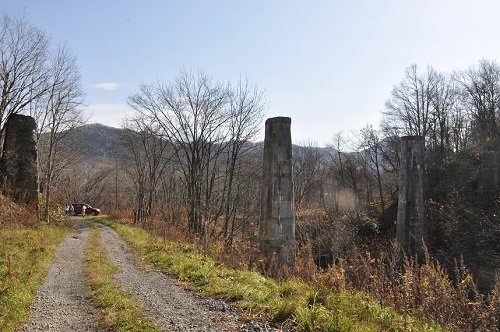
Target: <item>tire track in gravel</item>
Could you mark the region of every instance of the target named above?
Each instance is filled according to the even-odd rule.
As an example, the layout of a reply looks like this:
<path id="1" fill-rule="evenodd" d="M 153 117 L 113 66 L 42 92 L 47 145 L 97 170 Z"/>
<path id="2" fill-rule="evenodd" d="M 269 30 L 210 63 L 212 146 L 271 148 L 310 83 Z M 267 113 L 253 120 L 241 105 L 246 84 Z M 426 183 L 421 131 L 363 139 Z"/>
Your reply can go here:
<path id="1" fill-rule="evenodd" d="M 114 277 L 122 288 L 130 292 L 133 299 L 142 305 L 144 312 L 158 325 L 168 331 L 196 332 L 201 331 L 278 331 L 269 327 L 248 326 L 238 321 L 238 315 L 221 301 L 213 300 L 205 300 L 198 298 L 183 288 L 179 281 L 161 272 L 155 271 L 148 271 L 143 268 L 138 268 L 138 263 L 136 257 L 117 233 L 109 227 L 102 225 L 97 225 L 101 231 L 101 241 L 108 254 L 112 263 L 116 265 L 120 270 Z"/>
<path id="2" fill-rule="evenodd" d="M 89 223 L 81 218 L 74 219 L 75 231 L 64 239 L 56 250 L 54 261 L 43 283 L 36 294 L 29 323 L 20 330 L 24 332 L 45 331 L 57 332 L 78 331 L 87 332 L 99 331 L 97 323 L 94 317 L 94 308 L 85 295 L 85 278 L 83 274 L 84 263 L 82 262 L 84 249 L 88 238 Z"/>

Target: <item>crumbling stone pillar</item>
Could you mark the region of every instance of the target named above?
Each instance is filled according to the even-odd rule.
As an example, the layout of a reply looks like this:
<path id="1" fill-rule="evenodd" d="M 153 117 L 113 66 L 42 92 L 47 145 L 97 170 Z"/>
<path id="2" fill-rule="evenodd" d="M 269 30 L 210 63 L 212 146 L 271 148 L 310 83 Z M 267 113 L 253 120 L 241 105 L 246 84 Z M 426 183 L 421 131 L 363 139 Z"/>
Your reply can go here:
<path id="1" fill-rule="evenodd" d="M 0 178 L 3 184 L 7 186 L 7 193 L 15 200 L 25 203 L 29 203 L 37 200 L 38 190 L 37 156 L 36 133 L 36 123 L 33 117 L 16 114 L 10 115 L 6 124 L 5 138 L 2 157 L 0 161 Z"/>
<path id="2" fill-rule="evenodd" d="M 481 163 L 479 175 L 478 180 L 478 190 L 479 194 L 495 194 L 499 189 L 500 184 L 499 177 L 499 171 L 500 155 L 499 151 L 489 150 L 491 151 L 484 151 L 481 155 Z"/>
<path id="3" fill-rule="evenodd" d="M 292 148 L 290 128 L 291 119 L 287 117 L 268 118 L 265 124 L 265 133 L 263 167 L 262 200 L 260 228 L 260 249 L 268 263 L 275 254 L 280 268 L 285 267 L 295 269 L 295 225 L 293 207 L 292 156 Z"/>
<path id="4" fill-rule="evenodd" d="M 420 136 L 406 136 L 401 138 L 401 159 L 399 177 L 399 190 L 397 220 L 397 239 L 401 246 L 408 254 L 415 255 L 420 255 L 423 253 L 424 225 L 424 137 Z"/>

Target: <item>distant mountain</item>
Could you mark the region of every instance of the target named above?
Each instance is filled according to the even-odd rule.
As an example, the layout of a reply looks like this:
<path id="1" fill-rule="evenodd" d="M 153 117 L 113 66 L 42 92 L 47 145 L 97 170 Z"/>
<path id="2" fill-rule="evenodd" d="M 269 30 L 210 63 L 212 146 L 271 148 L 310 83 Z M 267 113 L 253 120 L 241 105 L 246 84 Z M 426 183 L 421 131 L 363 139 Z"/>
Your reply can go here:
<path id="1" fill-rule="evenodd" d="M 92 165 L 103 163 L 114 163 L 117 157 L 120 164 L 127 164 L 127 159 L 128 149 L 123 142 L 122 138 L 129 129 L 123 129 L 111 127 L 97 123 L 93 123 L 82 126 L 72 130 L 64 138 L 69 145 L 78 148 L 80 152 L 86 156 L 85 161 Z M 316 147 L 313 149 L 318 149 L 322 155 L 336 155 L 336 150 L 331 147 Z M 263 150 L 264 142 L 249 143 L 252 144 L 258 149 Z M 294 153 L 302 147 L 293 144 Z"/>
<path id="2" fill-rule="evenodd" d="M 85 160 L 90 164 L 107 163 L 111 163 L 117 158 L 119 159 L 120 163 L 125 162 L 127 150 L 121 139 L 125 129 L 119 129 L 96 123 L 92 123 L 76 128 L 69 132 L 64 138 L 67 144 L 78 149 L 80 153 L 84 154 L 86 156 Z"/>

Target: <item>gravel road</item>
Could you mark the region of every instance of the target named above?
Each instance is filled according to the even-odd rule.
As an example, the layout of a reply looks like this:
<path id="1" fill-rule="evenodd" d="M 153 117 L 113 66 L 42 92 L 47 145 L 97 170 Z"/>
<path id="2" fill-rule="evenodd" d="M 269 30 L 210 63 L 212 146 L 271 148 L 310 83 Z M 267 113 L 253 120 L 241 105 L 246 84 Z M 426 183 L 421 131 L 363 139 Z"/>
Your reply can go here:
<path id="1" fill-rule="evenodd" d="M 225 331 L 268 332 L 281 330 L 271 326 L 268 322 L 254 321 L 241 321 L 241 310 L 216 299 L 205 299 L 198 297 L 184 288 L 183 284 L 165 273 L 154 270 L 143 262 L 139 262 L 137 258 L 115 231 L 100 224 L 96 224 L 101 234 L 101 241 L 112 263 L 119 267 L 119 272 L 113 277 L 122 288 L 130 293 L 131 297 L 141 305 L 146 315 L 165 331 L 200 332 L 221 332 Z M 85 295 L 85 284 L 83 255 L 88 236 L 90 222 L 80 218 L 73 218 L 76 231 L 64 239 L 56 251 L 54 261 L 43 284 L 37 291 L 29 322 L 19 330 L 23 332 L 42 331 L 58 332 L 81 331 L 99 331 L 94 308 Z"/>
<path id="2" fill-rule="evenodd" d="M 88 235 L 88 222 L 75 218 L 75 232 L 64 239 L 56 251 L 54 261 L 42 286 L 38 289 L 32 309 L 32 313 L 29 323 L 20 330 L 24 332 L 39 331 L 98 331 L 97 323 L 94 319 L 93 308 L 85 296 L 85 280 L 82 272 L 84 265 L 82 258 Z"/>
<path id="3" fill-rule="evenodd" d="M 142 305 L 146 314 L 158 325 L 168 331 L 181 331 L 185 332 L 206 331 L 280 331 L 271 327 L 265 322 L 243 322 L 238 320 L 238 311 L 222 301 L 211 299 L 200 299 L 185 289 L 180 282 L 164 273 L 139 267 L 136 256 L 129 250 L 126 244 L 115 231 L 105 226 L 100 225 L 102 244 L 106 249 L 111 260 L 121 270 L 114 277 L 123 288 L 131 293 L 133 299 Z"/>

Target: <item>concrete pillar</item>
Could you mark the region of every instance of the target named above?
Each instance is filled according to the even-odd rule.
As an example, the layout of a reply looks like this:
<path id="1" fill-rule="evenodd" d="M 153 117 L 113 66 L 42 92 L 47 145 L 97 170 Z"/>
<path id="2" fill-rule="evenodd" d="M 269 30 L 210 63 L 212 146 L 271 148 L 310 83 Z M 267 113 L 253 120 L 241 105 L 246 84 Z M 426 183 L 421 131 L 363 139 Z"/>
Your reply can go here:
<path id="1" fill-rule="evenodd" d="M 397 220 L 397 240 L 405 251 L 411 255 L 421 255 L 423 250 L 424 228 L 424 138 L 421 136 L 406 136 L 401 138 L 401 159 L 399 177 L 399 190 Z"/>
<path id="2" fill-rule="evenodd" d="M 6 124 L 5 138 L 2 157 L 0 161 L 0 178 L 7 186 L 7 191 L 12 198 L 20 202 L 29 203 L 37 200 L 38 194 L 37 152 L 36 133 L 36 123 L 33 117 L 16 114 L 10 115 Z"/>
<path id="3" fill-rule="evenodd" d="M 295 227 L 293 201 L 294 203 L 292 175 L 292 146 L 290 129 L 291 119 L 287 117 L 268 118 L 265 125 L 265 133 L 263 167 L 262 199 L 261 204 L 261 218 L 259 230 L 260 240 L 260 250 L 269 264 L 271 257 L 275 254 L 280 268 L 285 266 L 293 270 L 295 266 Z"/>
<path id="4" fill-rule="evenodd" d="M 500 155 L 499 151 L 489 150 L 491 151 L 484 151 L 481 155 L 481 163 L 479 175 L 478 180 L 478 190 L 479 194 L 494 194 L 498 191 L 500 186 L 499 175 L 499 171 Z"/>

